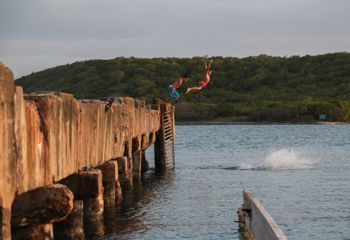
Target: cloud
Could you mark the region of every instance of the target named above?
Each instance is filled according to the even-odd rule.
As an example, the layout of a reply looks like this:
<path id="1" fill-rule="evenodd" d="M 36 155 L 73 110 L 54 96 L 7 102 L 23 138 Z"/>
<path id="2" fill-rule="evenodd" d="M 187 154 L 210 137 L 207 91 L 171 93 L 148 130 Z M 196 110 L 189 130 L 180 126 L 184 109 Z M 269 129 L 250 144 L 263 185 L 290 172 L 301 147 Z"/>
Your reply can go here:
<path id="1" fill-rule="evenodd" d="M 262 53 L 277 55 L 312 54 L 339 51 L 349 51 L 350 31 L 347 25 L 350 21 L 349 9 L 350 1 L 342 0 L 179 0 L 131 0 L 127 1 L 111 0 L 3 0 L 0 10 L 0 58 L 15 70 L 16 77 L 48 67 L 84 59 L 103 58 L 112 58 L 119 55 L 148 57 L 165 56 L 192 56 L 208 54 L 240 57 Z"/>

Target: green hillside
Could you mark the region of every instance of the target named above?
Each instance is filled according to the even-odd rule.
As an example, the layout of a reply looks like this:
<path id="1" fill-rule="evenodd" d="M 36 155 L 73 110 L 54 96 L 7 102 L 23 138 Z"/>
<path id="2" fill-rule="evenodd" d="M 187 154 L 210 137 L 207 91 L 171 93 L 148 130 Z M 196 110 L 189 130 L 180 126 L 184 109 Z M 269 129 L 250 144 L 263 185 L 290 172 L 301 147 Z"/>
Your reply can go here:
<path id="1" fill-rule="evenodd" d="M 78 98 L 99 98 L 109 96 L 128 96 L 150 100 L 154 96 L 167 101 L 166 87 L 184 73 L 189 74 L 191 79 L 179 90 L 182 95 L 176 109 L 177 119 L 183 121 L 206 120 L 301 122 L 305 122 L 317 120 L 320 114 L 326 114 L 329 121 L 350 121 L 350 53 L 334 53 L 315 56 L 274 57 L 265 55 L 244 58 L 226 57 L 214 57 L 212 79 L 208 87 L 201 95 L 195 94 L 187 95 L 183 94 L 187 86 L 193 86 L 202 78 L 204 59 L 199 57 L 189 58 L 155 58 L 149 59 L 120 57 L 110 60 L 94 60 L 78 62 L 56 67 L 28 75 L 16 80 L 16 85 L 22 85 L 26 92 L 50 90 L 72 93 Z"/>

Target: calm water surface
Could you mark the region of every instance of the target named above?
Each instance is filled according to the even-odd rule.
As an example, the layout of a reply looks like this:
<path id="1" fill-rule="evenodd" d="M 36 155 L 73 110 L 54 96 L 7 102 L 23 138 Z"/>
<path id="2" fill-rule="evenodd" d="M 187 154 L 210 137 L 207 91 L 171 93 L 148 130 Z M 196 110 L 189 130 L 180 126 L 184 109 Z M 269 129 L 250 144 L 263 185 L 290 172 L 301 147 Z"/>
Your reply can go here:
<path id="1" fill-rule="evenodd" d="M 152 170 L 145 176 L 144 183 L 135 193 L 130 193 L 127 202 L 117 209 L 107 209 L 103 222 L 98 230 L 90 227 L 87 230 L 87 238 L 95 238 L 97 234 L 102 239 L 240 239 L 235 221 L 237 218 L 236 211 L 242 202 L 242 189 L 251 189 L 272 215 L 289 239 L 350 239 L 350 125 L 232 125 L 230 126 L 177 126 L 176 153 L 176 170 L 163 177 L 154 177 Z M 148 155 L 152 166 L 153 152 L 149 150 Z"/>

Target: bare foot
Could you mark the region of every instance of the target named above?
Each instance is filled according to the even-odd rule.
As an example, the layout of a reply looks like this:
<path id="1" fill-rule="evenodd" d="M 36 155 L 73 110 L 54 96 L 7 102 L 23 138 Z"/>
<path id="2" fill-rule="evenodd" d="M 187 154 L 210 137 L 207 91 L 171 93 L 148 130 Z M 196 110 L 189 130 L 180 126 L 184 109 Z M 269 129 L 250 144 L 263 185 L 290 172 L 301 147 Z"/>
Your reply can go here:
<path id="1" fill-rule="evenodd" d="M 190 92 L 190 88 L 187 88 L 186 92 L 184 93 L 187 94 Z"/>

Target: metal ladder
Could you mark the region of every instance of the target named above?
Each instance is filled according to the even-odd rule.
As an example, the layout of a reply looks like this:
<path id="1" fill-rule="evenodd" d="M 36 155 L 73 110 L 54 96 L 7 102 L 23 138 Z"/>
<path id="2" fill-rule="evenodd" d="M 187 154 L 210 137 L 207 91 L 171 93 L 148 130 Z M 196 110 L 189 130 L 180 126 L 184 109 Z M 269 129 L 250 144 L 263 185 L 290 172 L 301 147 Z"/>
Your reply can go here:
<path id="1" fill-rule="evenodd" d="M 164 148 L 166 160 L 166 167 L 169 169 L 174 169 L 175 167 L 175 153 L 174 146 L 175 136 L 174 109 L 172 109 L 162 113 L 162 126 L 163 136 Z"/>

